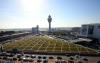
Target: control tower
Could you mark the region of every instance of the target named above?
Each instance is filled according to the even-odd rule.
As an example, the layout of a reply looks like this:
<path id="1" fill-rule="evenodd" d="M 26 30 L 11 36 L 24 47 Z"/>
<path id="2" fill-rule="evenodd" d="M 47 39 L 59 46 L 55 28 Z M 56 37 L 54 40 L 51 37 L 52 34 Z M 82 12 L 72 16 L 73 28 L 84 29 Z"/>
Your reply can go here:
<path id="1" fill-rule="evenodd" d="M 51 23 L 52 19 L 50 15 L 48 17 L 49 28 L 49 32 L 52 32 L 51 27 Z"/>

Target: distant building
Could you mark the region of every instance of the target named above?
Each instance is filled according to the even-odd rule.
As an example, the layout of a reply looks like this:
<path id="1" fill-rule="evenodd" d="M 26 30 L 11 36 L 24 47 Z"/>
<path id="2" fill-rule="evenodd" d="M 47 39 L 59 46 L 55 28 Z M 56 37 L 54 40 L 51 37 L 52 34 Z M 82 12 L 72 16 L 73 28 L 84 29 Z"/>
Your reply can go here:
<path id="1" fill-rule="evenodd" d="M 80 32 L 80 35 L 85 37 L 89 37 L 96 38 L 100 40 L 100 23 L 96 23 L 98 24 L 86 24 L 82 25 Z"/>
<path id="2" fill-rule="evenodd" d="M 79 32 L 80 34 L 80 27 L 73 27 L 72 30 L 74 32 Z"/>
<path id="3" fill-rule="evenodd" d="M 39 34 L 39 26 L 37 24 L 37 26 L 32 28 L 32 34 Z"/>

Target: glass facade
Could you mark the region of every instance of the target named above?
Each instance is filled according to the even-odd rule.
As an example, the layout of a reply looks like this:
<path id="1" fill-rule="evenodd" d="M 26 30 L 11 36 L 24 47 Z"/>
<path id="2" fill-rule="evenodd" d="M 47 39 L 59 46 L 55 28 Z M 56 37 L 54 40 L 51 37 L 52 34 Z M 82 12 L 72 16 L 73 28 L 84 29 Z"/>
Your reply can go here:
<path id="1" fill-rule="evenodd" d="M 88 28 L 88 34 L 91 35 L 92 35 L 94 30 L 94 26 L 93 25 L 89 25 Z"/>
<path id="2" fill-rule="evenodd" d="M 87 27 L 88 26 L 84 25 L 82 27 L 82 35 L 86 35 L 87 33 Z"/>

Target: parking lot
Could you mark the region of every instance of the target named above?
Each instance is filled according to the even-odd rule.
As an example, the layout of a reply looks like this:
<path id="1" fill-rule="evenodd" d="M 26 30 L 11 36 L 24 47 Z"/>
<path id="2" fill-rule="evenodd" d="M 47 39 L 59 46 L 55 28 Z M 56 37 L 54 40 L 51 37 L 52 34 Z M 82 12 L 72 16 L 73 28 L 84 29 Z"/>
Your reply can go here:
<path id="1" fill-rule="evenodd" d="M 66 56 L 58 55 L 45 55 L 31 54 L 25 54 L 22 56 L 21 54 L 17 54 L 13 56 L 0 56 L 0 63 L 80 63 L 78 62 L 87 63 L 95 63 L 99 61 L 100 61 L 100 58 L 99 60 L 100 57 L 95 57 L 83 56 L 76 55 L 74 56 L 70 56 L 64 55 Z"/>

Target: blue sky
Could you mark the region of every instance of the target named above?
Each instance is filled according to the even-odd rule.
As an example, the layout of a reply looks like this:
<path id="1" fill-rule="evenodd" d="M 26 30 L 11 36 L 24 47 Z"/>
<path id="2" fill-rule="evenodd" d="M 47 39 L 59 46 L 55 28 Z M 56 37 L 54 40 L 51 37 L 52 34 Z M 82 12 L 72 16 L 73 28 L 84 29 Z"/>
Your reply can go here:
<path id="1" fill-rule="evenodd" d="M 48 23 L 47 18 L 49 14 L 51 15 L 53 20 L 52 21 L 52 27 L 68 27 L 81 26 L 81 24 L 96 23 L 100 23 L 100 0 L 0 0 L 0 28 L 30 28 L 35 26 L 38 25 L 41 27 L 48 27 Z"/>

